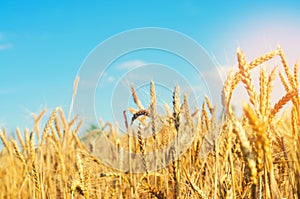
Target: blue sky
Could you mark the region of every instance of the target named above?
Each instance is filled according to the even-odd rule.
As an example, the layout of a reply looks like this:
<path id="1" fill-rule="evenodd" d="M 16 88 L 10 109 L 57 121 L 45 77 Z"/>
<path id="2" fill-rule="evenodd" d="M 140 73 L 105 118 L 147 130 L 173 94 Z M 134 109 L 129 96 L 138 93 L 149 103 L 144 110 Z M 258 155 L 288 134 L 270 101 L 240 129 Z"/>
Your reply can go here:
<path id="1" fill-rule="evenodd" d="M 300 1 L 191 1 L 117 1 L 109 1 L 105 2 L 97 1 L 19 1 L 13 0 L 0 2 L 0 127 L 6 127 L 10 132 L 17 126 L 23 128 L 32 125 L 31 113 L 39 113 L 44 107 L 51 111 L 57 106 L 61 106 L 68 112 L 72 92 L 73 82 L 80 67 L 84 60 L 97 45 L 112 36 L 121 32 L 136 28 L 151 27 L 158 27 L 172 29 L 187 35 L 197 41 L 218 63 L 221 68 L 233 67 L 236 61 L 235 53 L 237 47 L 241 47 L 249 55 L 249 59 L 276 48 L 278 44 L 282 45 L 292 63 L 300 56 Z M 138 58 L 138 53 L 117 63 L 124 68 L 129 61 L 151 62 L 152 58 L 145 53 Z M 110 76 L 108 80 L 114 81 L 116 77 Z"/>

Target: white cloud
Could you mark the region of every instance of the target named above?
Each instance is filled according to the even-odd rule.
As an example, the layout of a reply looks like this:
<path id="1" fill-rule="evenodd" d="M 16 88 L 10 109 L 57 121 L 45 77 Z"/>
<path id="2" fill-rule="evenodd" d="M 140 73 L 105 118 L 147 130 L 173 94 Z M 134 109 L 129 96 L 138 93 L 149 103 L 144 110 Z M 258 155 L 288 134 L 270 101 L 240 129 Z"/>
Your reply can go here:
<path id="1" fill-rule="evenodd" d="M 116 81 L 115 75 L 114 77 L 113 75 L 106 72 L 104 72 L 100 80 L 103 82 L 101 83 L 112 83 Z"/>
<path id="2" fill-rule="evenodd" d="M 11 44 L 0 44 L 0 50 L 4 50 L 12 48 L 14 46 Z"/>
<path id="3" fill-rule="evenodd" d="M 10 43 L 9 43 L 7 39 L 5 34 L 2 32 L 0 32 L 0 51 L 2 50 L 6 50 L 11 48 L 14 46 Z"/>
<path id="4" fill-rule="evenodd" d="M 4 128 L 6 125 L 6 121 L 5 123 L 4 119 L 0 119 L 0 129 Z"/>
<path id="5" fill-rule="evenodd" d="M 107 81 L 110 82 L 110 83 L 115 81 L 115 77 L 111 76 L 109 76 L 108 78 L 107 76 Z"/>
<path id="6" fill-rule="evenodd" d="M 132 61 L 127 61 L 122 63 L 117 66 L 118 69 L 131 69 L 147 64 L 147 63 L 141 60 L 130 60 Z"/>

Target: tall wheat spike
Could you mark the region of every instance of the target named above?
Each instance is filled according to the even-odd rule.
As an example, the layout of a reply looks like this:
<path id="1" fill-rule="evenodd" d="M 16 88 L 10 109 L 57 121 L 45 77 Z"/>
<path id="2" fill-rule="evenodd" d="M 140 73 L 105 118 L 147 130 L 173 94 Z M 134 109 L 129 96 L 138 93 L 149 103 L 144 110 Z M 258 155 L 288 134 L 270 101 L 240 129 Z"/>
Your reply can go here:
<path id="1" fill-rule="evenodd" d="M 279 55 L 281 59 L 284 69 L 290 84 L 291 84 L 294 89 L 295 83 L 294 78 L 290 68 L 288 65 L 286 58 L 281 47 L 279 45 L 278 48 Z"/>
<path id="2" fill-rule="evenodd" d="M 21 145 L 24 151 L 25 149 L 26 151 L 26 146 L 21 134 L 21 132 L 19 128 L 16 129 L 17 136 Z"/>
<path id="3" fill-rule="evenodd" d="M 141 154 L 142 158 L 143 166 L 146 173 L 148 176 L 148 171 L 147 162 L 146 155 L 145 146 L 144 139 L 143 139 L 141 134 L 142 132 L 141 125 L 139 125 L 137 134 L 138 138 L 138 141 Z"/>
<path id="4" fill-rule="evenodd" d="M 273 89 L 273 83 L 276 76 L 276 73 L 277 67 L 274 67 L 270 74 L 267 82 L 266 99 L 266 105 L 265 114 L 263 115 L 268 115 L 270 114 L 271 104 L 271 96 Z"/>
<path id="5" fill-rule="evenodd" d="M 292 98 L 298 94 L 298 91 L 292 91 L 290 92 L 289 92 L 285 95 L 276 103 L 271 111 L 270 115 L 269 120 L 272 120 L 273 116 L 274 118 L 276 114 L 282 109 L 284 105 L 288 103 L 288 102 L 292 100 Z"/>
<path id="6" fill-rule="evenodd" d="M 299 64 L 297 61 L 294 67 L 294 78 L 295 88 L 299 88 L 299 73 L 298 75 L 299 69 Z"/>
<path id="7" fill-rule="evenodd" d="M 175 154 L 178 155 L 178 151 L 179 141 L 179 131 L 181 118 L 180 113 L 180 89 L 178 85 L 176 85 L 174 90 L 173 93 L 173 117 L 176 133 L 176 147 L 174 148 L 173 155 L 173 159 L 175 156 Z M 174 198 L 176 198 L 176 199 L 180 197 L 180 187 L 179 183 L 180 179 L 180 175 L 179 160 L 172 159 L 173 171 L 173 175 L 175 183 L 174 184 Z"/>
<path id="8" fill-rule="evenodd" d="M 150 104 L 150 112 L 152 133 L 154 137 L 155 140 L 156 128 L 156 104 L 157 102 L 156 97 L 155 86 L 153 81 L 151 81 L 150 84 L 150 99 L 151 97 Z"/>
<path id="9" fill-rule="evenodd" d="M 51 124 L 54 120 L 56 116 L 58 109 L 57 107 L 52 113 L 44 128 L 42 135 L 41 143 L 45 143 L 44 142 L 46 139 L 46 137 L 50 128 Z"/>
<path id="10" fill-rule="evenodd" d="M 258 102 L 258 95 L 254 87 L 254 85 L 251 77 L 249 71 L 249 67 L 247 66 L 245 57 L 244 53 L 240 50 L 238 50 L 238 58 L 240 73 L 242 77 L 241 81 L 245 84 L 246 90 L 248 94 L 250 99 L 249 100 L 251 104 L 255 107 L 259 107 Z M 257 109 L 256 112 L 258 112 Z"/>
<path id="11" fill-rule="evenodd" d="M 34 114 L 32 114 L 34 121 L 34 129 L 33 127 L 34 133 L 35 131 L 38 137 L 39 140 L 40 138 L 40 134 L 39 123 L 46 112 L 46 109 L 43 109 L 41 113 L 37 116 Z"/>
<path id="12" fill-rule="evenodd" d="M 259 110 L 260 114 L 264 119 L 267 107 L 266 101 L 267 103 L 267 78 L 266 71 L 265 67 L 262 67 L 260 71 L 260 86 L 259 103 Z"/>
<path id="13" fill-rule="evenodd" d="M 139 109 L 145 109 L 141 102 L 140 101 L 136 93 L 134 86 L 132 84 L 131 88 L 131 92 L 132 92 L 133 99 L 135 103 Z"/>
<path id="14" fill-rule="evenodd" d="M 23 154 L 19 148 L 16 141 L 12 139 L 10 140 L 12 145 L 17 158 L 21 161 L 24 167 L 26 167 L 26 163 L 25 158 Z"/>

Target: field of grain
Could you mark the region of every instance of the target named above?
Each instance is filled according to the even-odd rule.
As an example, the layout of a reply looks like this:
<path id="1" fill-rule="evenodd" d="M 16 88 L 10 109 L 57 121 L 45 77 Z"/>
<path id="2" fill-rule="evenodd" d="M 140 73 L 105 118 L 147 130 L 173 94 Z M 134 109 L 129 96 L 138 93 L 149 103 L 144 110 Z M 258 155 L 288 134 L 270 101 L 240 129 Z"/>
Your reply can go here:
<path id="1" fill-rule="evenodd" d="M 222 96 L 223 113 L 221 119 L 216 114 L 216 108 L 207 97 L 202 106 L 195 111 L 190 111 L 187 96 L 181 93 L 179 86 L 175 87 L 173 94 L 173 107 L 166 107 L 166 115 L 158 115 L 156 109 L 156 102 L 155 85 L 151 82 L 150 91 L 150 104 L 147 109 L 141 104 L 132 86 L 132 91 L 137 107 L 127 109 L 132 118 L 126 118 L 127 130 L 136 133 L 133 137 L 118 133 L 118 127 L 109 123 L 103 123 L 100 128 L 86 133 L 82 138 L 77 135 L 81 124 L 80 115 L 68 122 L 62 109 L 58 107 L 53 111 L 46 124 L 39 124 L 46 111 L 34 116 L 35 124 L 33 128 L 22 131 L 17 129 L 16 134 L 18 139 L 16 140 L 7 137 L 5 129 L 0 130 L 0 137 L 4 146 L 0 156 L 0 198 L 160 198 L 297 198 L 300 193 L 300 141 L 300 103 L 298 75 L 298 65 L 289 66 L 281 48 L 277 49 L 249 62 L 241 50 L 237 49 L 238 68 L 235 72 L 231 72 L 224 84 Z M 194 139 L 189 148 L 177 160 L 174 154 L 178 153 L 178 147 L 169 148 L 169 158 L 170 164 L 166 164 L 163 157 L 156 157 L 150 160 L 146 154 L 150 151 L 154 151 L 164 148 L 178 137 L 185 133 Z M 231 103 L 235 89 L 241 84 L 245 88 L 249 101 L 244 103 L 242 116 L 237 116 L 232 109 Z M 278 75 L 285 90 L 281 98 L 275 103 L 271 103 L 274 80 Z M 115 145 L 117 150 L 104 148 L 98 143 L 92 141 L 99 136 L 105 136 Z M 97 157 L 101 152 L 116 160 L 115 164 L 121 169 L 114 169 L 104 164 Z M 140 155 L 141 159 L 133 163 L 128 157 L 122 157 L 121 151 L 128 151 Z M 269 66 L 268 70 L 260 65 L 274 58 L 278 58 L 282 61 L 278 67 Z M 256 89 L 251 73 L 253 68 L 260 68 L 259 87 Z M 146 132 L 153 135 L 145 138 L 141 135 Z M 124 171 L 128 166 L 129 170 Z"/>

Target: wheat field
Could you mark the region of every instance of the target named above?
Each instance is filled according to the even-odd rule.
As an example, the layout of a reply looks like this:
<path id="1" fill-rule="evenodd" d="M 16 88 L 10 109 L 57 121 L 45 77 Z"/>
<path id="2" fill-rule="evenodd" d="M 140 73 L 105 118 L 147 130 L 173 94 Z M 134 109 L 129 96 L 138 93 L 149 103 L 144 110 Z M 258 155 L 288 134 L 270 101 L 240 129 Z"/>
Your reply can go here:
<path id="1" fill-rule="evenodd" d="M 32 129 L 16 130 L 16 140 L 8 137 L 5 129 L 0 130 L 0 137 L 4 147 L 0 154 L 0 198 L 160 198 L 265 198 L 297 198 L 300 194 L 300 136 L 300 107 L 298 68 L 297 62 L 293 67 L 289 66 L 282 49 L 278 48 L 249 62 L 242 50 L 237 49 L 238 68 L 229 74 L 222 90 L 222 118 L 217 117 L 216 108 L 206 96 L 202 106 L 191 112 L 188 102 L 188 96 L 181 93 L 178 85 L 174 87 L 172 107 L 165 106 L 165 115 L 158 115 L 156 108 L 157 103 L 154 82 L 150 83 L 150 103 L 147 109 L 142 105 L 132 85 L 132 93 L 136 107 L 128 107 L 127 114 L 132 116 L 123 118 L 128 131 L 133 132 L 136 136 L 118 133 L 118 125 L 102 122 L 100 128 L 88 132 L 82 136 L 78 135 L 82 122 L 79 115 L 69 121 L 60 107 L 56 108 L 44 125 L 40 122 L 46 113 L 46 109 L 38 115 L 34 115 L 34 125 Z M 170 150 L 170 163 L 159 169 L 153 169 L 153 165 L 157 168 L 163 163 L 165 157 L 154 157 L 155 162 L 146 155 L 150 152 L 164 148 L 185 132 L 194 139 L 188 149 L 177 159 L 172 156 L 179 151 L 175 147 Z M 248 101 L 243 103 L 243 116 L 237 116 L 232 107 L 233 94 L 239 84 L 243 86 L 248 96 Z M 275 104 L 271 102 L 275 77 L 279 79 L 285 91 Z M 99 149 L 113 159 L 120 169 L 114 169 L 104 164 L 97 157 Z M 103 148 L 93 141 L 98 136 L 105 136 L 115 145 L 117 150 Z M 126 156 L 121 158 L 120 151 L 126 151 L 141 155 L 141 161 L 134 165 Z M 279 58 L 281 63 L 275 67 L 271 66 L 267 69 L 261 65 L 275 58 Z M 252 71 L 255 67 L 260 69 L 259 87 L 255 86 Z M 142 137 L 144 133 L 151 134 L 146 138 Z M 129 167 L 129 171 L 124 171 L 125 166 Z M 143 172 L 135 173 L 136 169 Z"/>

